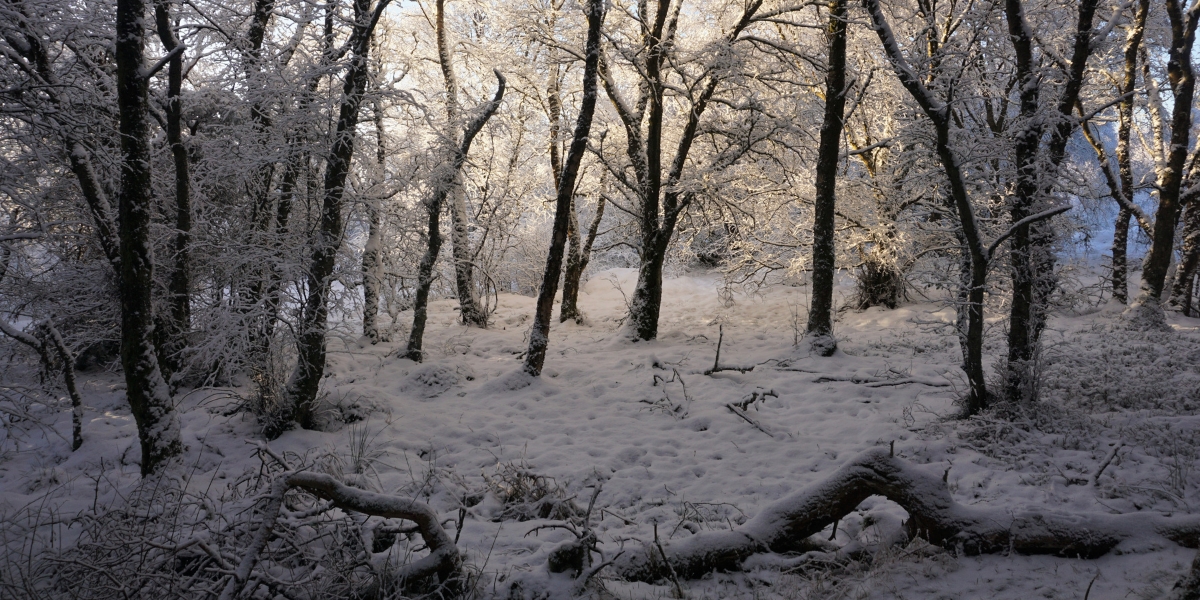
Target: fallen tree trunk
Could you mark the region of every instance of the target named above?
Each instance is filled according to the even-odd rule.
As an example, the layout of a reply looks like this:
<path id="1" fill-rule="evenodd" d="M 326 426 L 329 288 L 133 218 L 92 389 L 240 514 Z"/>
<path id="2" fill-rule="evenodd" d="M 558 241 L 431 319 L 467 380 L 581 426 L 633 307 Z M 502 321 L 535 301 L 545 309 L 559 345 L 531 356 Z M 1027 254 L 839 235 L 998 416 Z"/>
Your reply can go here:
<path id="1" fill-rule="evenodd" d="M 393 496 L 366 491 L 344 485 L 326 473 L 286 472 L 275 480 L 262 513 L 263 521 L 256 532 L 249 548 L 238 565 L 220 596 L 221 600 L 231 600 L 253 590 L 243 591 L 260 556 L 270 540 L 287 492 L 294 488 L 299 488 L 321 499 L 330 501 L 337 508 L 377 517 L 412 521 L 429 551 L 428 555 L 392 571 L 391 575 L 400 586 L 419 585 L 435 576 L 439 584 L 452 585 L 461 572 L 462 558 L 453 540 L 440 524 L 436 512 L 427 505 Z"/>
<path id="2" fill-rule="evenodd" d="M 793 550 L 804 546 L 806 539 L 853 511 L 864 499 L 879 494 L 897 503 L 910 514 L 904 528 L 910 539 L 920 537 L 957 553 L 970 555 L 1004 552 L 1098 558 L 1125 541 L 1140 538 L 1164 538 L 1191 549 L 1200 546 L 1200 514 L 1170 517 L 1154 513 L 1110 514 L 1039 511 L 1016 512 L 1006 508 L 965 506 L 955 502 L 941 476 L 890 454 L 886 448 L 875 448 L 862 453 L 827 478 L 771 505 L 743 525 L 730 531 L 702 532 L 660 549 L 649 544 L 627 549 L 612 567 L 614 575 L 630 580 L 653 582 L 667 578 L 672 572 L 679 578 L 696 578 L 715 570 L 736 570 L 747 557 L 760 552 Z"/>

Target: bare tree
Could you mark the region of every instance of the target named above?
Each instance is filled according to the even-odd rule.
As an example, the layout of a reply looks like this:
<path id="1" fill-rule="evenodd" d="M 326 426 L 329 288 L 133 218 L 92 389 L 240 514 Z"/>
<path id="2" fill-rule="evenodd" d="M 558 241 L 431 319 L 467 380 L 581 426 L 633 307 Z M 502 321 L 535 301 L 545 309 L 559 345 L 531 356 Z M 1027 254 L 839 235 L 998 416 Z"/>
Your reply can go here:
<path id="1" fill-rule="evenodd" d="M 372 11 L 371 0 L 354 0 L 355 26 L 349 42 L 351 61 L 344 81 L 335 136 L 326 161 L 323 198 L 319 230 L 314 235 L 308 279 L 308 297 L 304 304 L 297 344 L 298 360 L 286 390 L 284 411 L 276 422 L 268 424 L 268 436 L 278 435 L 293 418 L 303 428 L 315 428 L 315 404 L 326 361 L 326 324 L 328 309 L 327 301 L 336 255 L 343 239 L 342 203 L 355 145 L 355 130 L 368 79 L 370 41 L 375 28 L 390 0 L 380 0 Z"/>
<path id="2" fill-rule="evenodd" d="M 544 364 L 554 301 L 561 272 L 569 219 L 572 212 L 572 201 L 583 155 L 586 151 L 597 95 L 597 81 L 600 57 L 600 31 L 604 18 L 603 0 L 589 0 L 586 10 L 588 23 L 582 100 L 571 144 L 560 175 L 557 179 L 556 208 L 550 248 L 536 306 L 524 368 L 529 375 L 540 376 Z"/>
<path id="3" fill-rule="evenodd" d="M 474 279 L 474 265 L 468 228 L 468 212 L 465 192 L 457 179 L 451 183 L 453 188 L 449 193 L 452 224 L 451 237 L 456 289 L 460 306 L 460 315 L 464 324 L 486 328 L 488 315 L 481 305 Z M 445 0 L 437 0 L 435 19 L 439 66 L 443 76 L 447 117 L 447 137 L 452 153 L 463 141 L 457 138 L 461 111 L 458 99 L 458 83 L 455 75 L 448 31 L 445 24 Z"/>
<path id="4" fill-rule="evenodd" d="M 827 34 L 829 40 L 827 69 L 825 83 L 825 107 L 819 142 L 816 169 L 812 262 L 812 293 L 807 326 L 807 332 L 813 351 L 822 356 L 830 356 L 836 351 L 837 345 L 832 333 L 833 294 L 836 250 L 835 241 L 836 186 L 846 100 L 846 50 L 847 8 L 845 0 L 830 0 Z"/>
<path id="5" fill-rule="evenodd" d="M 1053 174 L 1061 162 L 1075 125 L 1071 117 L 1081 93 L 1087 61 L 1093 50 L 1092 24 L 1098 0 L 1083 0 L 1079 3 L 1075 39 L 1063 91 L 1056 102 L 1056 121 L 1043 151 L 1043 133 L 1046 128 L 1040 101 L 1042 75 L 1036 71 L 1033 32 L 1025 16 L 1025 8 L 1022 0 L 1006 0 L 1004 10 L 1010 38 L 1014 46 L 1019 113 L 1014 151 L 1016 180 L 1009 210 L 1014 229 L 1011 238 L 1010 260 L 1012 267 L 1013 292 L 1009 322 L 1007 369 L 1005 380 L 1005 396 L 1012 401 L 1035 400 L 1036 388 L 1033 362 L 1038 352 L 1040 336 L 1045 324 L 1046 304 L 1055 286 L 1053 233 L 1047 221 L 1025 222 L 1028 217 L 1047 208 L 1049 193 L 1054 184 Z"/>
<path id="6" fill-rule="evenodd" d="M 1148 237 L 1152 232 L 1148 219 L 1133 201 L 1135 193 L 1131 146 L 1131 135 L 1133 128 L 1135 96 L 1137 81 L 1138 57 L 1144 35 L 1150 0 L 1138 0 L 1133 21 L 1128 30 L 1123 51 L 1123 63 L 1122 78 L 1118 86 L 1118 128 L 1116 152 L 1117 173 L 1114 173 L 1101 139 L 1091 129 L 1090 125 L 1084 123 L 1083 132 L 1096 154 L 1111 195 L 1118 204 L 1111 255 L 1111 280 L 1113 299 L 1123 304 L 1128 304 L 1128 271 L 1127 267 L 1128 237 L 1130 222 L 1137 214 L 1137 223 L 1144 228 Z"/>
<path id="7" fill-rule="evenodd" d="M 191 287 L 189 271 L 189 249 L 192 225 L 191 186 L 189 155 L 183 140 L 183 115 L 182 92 L 184 48 L 172 27 L 169 0 L 155 0 L 155 23 L 159 39 L 169 56 L 167 102 L 165 119 L 167 139 L 173 159 L 175 171 L 175 236 L 173 244 L 173 261 L 168 288 L 169 315 L 160 321 L 165 326 L 161 336 L 160 360 L 166 378 L 170 381 L 171 375 L 181 370 L 181 354 L 186 344 L 186 335 L 190 329 L 191 311 Z"/>
<path id="8" fill-rule="evenodd" d="M 1155 216 L 1151 249 L 1145 260 L 1138 296 L 1131 307 L 1135 314 L 1155 322 L 1162 321 L 1161 299 L 1174 249 L 1175 232 L 1181 207 L 1181 195 L 1190 141 L 1195 80 L 1191 57 L 1196 35 L 1197 24 L 1200 19 L 1200 2 L 1193 2 L 1185 9 L 1180 0 L 1164 0 L 1170 26 L 1170 43 L 1167 73 L 1173 95 L 1173 104 L 1170 125 L 1170 142 L 1164 163 L 1158 170 L 1159 201 Z"/>
<path id="9" fill-rule="evenodd" d="M 417 284 L 414 296 L 414 313 L 412 326 L 404 357 L 419 362 L 423 357 L 423 338 L 427 315 L 430 289 L 434 279 L 434 269 L 441 246 L 440 219 L 442 208 L 447 197 L 455 189 L 459 175 L 469 153 L 473 140 L 490 118 L 494 115 L 503 99 L 506 86 L 506 78 L 497 70 L 493 72 L 499 82 L 494 98 L 477 110 L 476 116 L 465 125 L 460 142 L 452 148 L 448 158 L 433 175 L 429 193 L 423 204 L 428 216 L 426 235 L 426 248 L 418 267 Z"/>
<path id="10" fill-rule="evenodd" d="M 728 73 L 728 69 L 706 68 L 697 79 L 688 83 L 688 108 L 673 155 L 664 172 L 664 145 L 670 142 L 664 134 L 667 119 L 666 106 L 667 91 L 675 86 L 668 82 L 668 61 L 675 41 L 681 3 L 672 7 L 670 0 L 659 0 L 652 14 L 645 3 L 637 13 L 642 38 L 637 48 L 618 48 L 618 53 L 631 61 L 640 79 L 637 100 L 631 105 L 618 86 L 610 59 L 601 56 L 601 80 L 622 124 L 626 139 L 626 154 L 633 171 L 632 175 L 611 169 L 622 184 L 633 191 L 637 204 L 634 209 L 640 230 L 638 279 L 630 304 L 628 326 L 633 339 L 650 340 L 657 336 L 662 297 L 662 276 L 669 246 L 681 216 L 697 197 L 681 185 L 692 148 L 701 132 L 701 120 Z M 725 52 L 755 20 L 763 0 L 746 3 L 740 16 L 718 43 Z M 776 17 L 795 9 L 785 8 L 762 17 Z"/>
<path id="11" fill-rule="evenodd" d="M 182 451 L 179 426 L 171 393 L 160 369 L 157 357 L 152 296 L 154 261 L 149 239 L 152 208 L 152 184 L 148 84 L 151 73 L 145 69 L 145 39 L 144 18 L 147 8 L 144 0 L 119 0 L 117 5 L 115 54 L 122 154 L 121 177 L 118 195 L 119 279 L 121 314 L 121 361 L 126 382 L 126 395 L 138 426 L 142 452 L 141 469 L 143 476 L 158 471 Z M 184 48 L 176 45 L 177 53 Z"/>

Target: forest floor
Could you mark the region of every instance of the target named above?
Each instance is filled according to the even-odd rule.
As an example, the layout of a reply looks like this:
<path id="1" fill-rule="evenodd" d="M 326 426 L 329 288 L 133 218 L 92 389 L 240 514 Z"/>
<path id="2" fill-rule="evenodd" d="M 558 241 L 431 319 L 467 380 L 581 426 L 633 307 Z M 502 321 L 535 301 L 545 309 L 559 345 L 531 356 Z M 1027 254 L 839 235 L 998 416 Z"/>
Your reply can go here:
<path id="1" fill-rule="evenodd" d="M 617 332 L 636 273 L 614 269 L 591 278 L 580 300 L 589 323 L 554 325 L 543 378 L 531 381 L 519 372 L 534 299 L 502 294 L 490 330 L 459 326 L 453 300 L 433 302 L 422 365 L 395 357 L 405 336 L 373 346 L 349 335 L 330 340 L 330 373 L 324 383 L 331 431 L 290 431 L 269 446 L 291 461 L 354 476 L 360 486 L 426 500 L 448 521 L 483 597 L 506 594 L 507 582 L 523 573 L 544 573 L 548 552 L 571 535 L 559 529 L 526 534 L 575 506 L 586 507 L 596 484 L 601 484 L 591 522 L 606 553 L 657 536 L 666 544 L 699 531 L 734 527 L 773 501 L 820 479 L 865 448 L 893 443 L 897 454 L 945 476 L 957 502 L 1023 510 L 1187 513 L 1200 507 L 1200 320 L 1170 316 L 1171 332 L 1136 332 L 1124 325 L 1116 308 L 1101 307 L 1051 319 L 1042 360 L 1042 403 L 1035 408 L 956 420 L 963 380 L 950 306 L 921 300 L 893 310 L 842 311 L 835 328 L 841 349 L 831 358 L 814 357 L 794 345 L 797 328 L 804 328 L 806 289 L 773 285 L 751 295 L 719 295 L 718 278 L 701 273 L 667 280 L 659 340 L 648 343 L 627 343 Z M 1124 546 L 1097 560 L 1039 556 L 959 557 L 921 543 L 890 545 L 904 510 L 876 496 L 839 524 L 833 539 L 879 547 L 873 559 L 792 572 L 783 556 L 752 557 L 744 570 L 681 583 L 687 598 L 1085 598 L 1095 599 L 1155 598 L 1179 579 L 1196 552 L 1172 545 Z M 13 519 L 32 510 L 67 517 L 120 498 L 138 482 L 136 431 L 115 374 L 88 373 L 83 449 L 69 452 L 69 409 L 43 405 L 30 408 L 44 428 L 10 429 L 0 459 L 0 518 Z M 228 410 L 249 389 L 201 390 L 180 397 L 189 485 L 214 495 L 262 466 L 253 441 L 262 439 L 253 416 Z M 669 598 L 673 586 L 602 581 L 607 596 L 621 598 Z M 989 361 L 1002 346 L 1002 318 L 989 322 Z M 751 399 L 742 418 L 726 405 Z M 719 337 L 720 369 L 711 373 Z"/>

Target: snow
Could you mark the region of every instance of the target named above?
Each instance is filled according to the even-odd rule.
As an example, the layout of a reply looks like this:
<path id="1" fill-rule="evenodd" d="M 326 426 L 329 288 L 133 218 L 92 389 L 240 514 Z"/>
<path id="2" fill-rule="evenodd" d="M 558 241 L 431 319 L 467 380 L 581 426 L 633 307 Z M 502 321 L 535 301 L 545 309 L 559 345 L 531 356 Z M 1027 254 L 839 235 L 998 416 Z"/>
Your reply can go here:
<path id="1" fill-rule="evenodd" d="M 369 465 L 355 480 L 358 486 L 430 503 L 459 541 L 466 563 L 481 571 L 487 594 L 504 595 L 511 580 L 554 582 L 544 570 L 548 553 L 574 535 L 558 529 L 526 534 L 546 519 L 495 521 L 505 507 L 493 483 L 521 471 L 585 507 L 596 482 L 603 482 L 591 523 L 607 556 L 659 536 L 667 547 L 701 531 L 730 529 L 751 520 L 771 504 L 825 479 L 860 452 L 894 443 L 896 455 L 946 477 L 956 503 L 1011 512 L 1105 513 L 1150 511 L 1185 515 L 1200 505 L 1195 471 L 1200 453 L 1200 320 L 1169 315 L 1170 332 L 1131 333 L 1111 309 L 1057 317 L 1050 323 L 1044 395 L 1056 409 L 1006 420 L 993 416 L 953 421 L 956 395 L 965 388 L 951 309 L 934 301 L 837 315 L 838 353 L 823 359 L 792 345 L 809 297 L 804 287 L 771 286 L 721 302 L 719 276 L 696 272 L 665 281 L 659 339 L 633 343 L 618 333 L 638 273 L 618 268 L 592 277 L 580 294 L 587 325 L 553 322 L 543 377 L 533 379 L 521 369 L 534 298 L 503 294 L 489 330 L 461 327 L 453 299 L 431 302 L 423 364 L 400 358 L 406 334 L 376 345 L 330 340 L 326 403 L 357 406 L 368 420 L 324 432 L 292 430 L 269 446 L 296 464 L 321 464 L 322 455 L 354 460 L 353 441 L 366 440 L 356 459 Z M 1080 598 L 1094 577 L 1090 599 L 1140 598 L 1173 584 L 1195 553 L 1172 544 L 1140 541 L 1096 560 L 1015 556 L 957 557 L 921 542 L 881 549 L 872 564 L 856 563 L 837 571 L 799 565 L 798 558 L 760 554 L 741 572 L 682 582 L 689 598 Z M 70 406 L 42 405 L 36 416 L 54 429 L 27 428 L 22 436 L 0 440 L 0 522 L 40 503 L 67 517 L 119 499 L 139 482 L 137 434 L 117 375 L 92 372 L 78 375 L 86 404 L 83 448 L 70 453 Z M 177 396 L 188 479 L 215 495 L 261 465 L 254 443 L 261 439 L 253 417 L 228 410 L 247 389 L 196 390 Z M 907 515 L 897 505 L 874 496 L 840 523 L 834 541 L 879 549 Z M 668 598 L 671 586 L 608 581 L 604 585 L 618 598 Z M 726 408 L 758 392 L 744 413 L 762 425 L 769 435 Z M 468 508 L 461 533 L 454 530 L 461 499 L 473 496 L 481 500 Z M 1089 480 L 1118 442 L 1125 444 L 1094 486 Z M 711 373 L 720 326 L 724 328 L 720 365 L 742 368 Z"/>

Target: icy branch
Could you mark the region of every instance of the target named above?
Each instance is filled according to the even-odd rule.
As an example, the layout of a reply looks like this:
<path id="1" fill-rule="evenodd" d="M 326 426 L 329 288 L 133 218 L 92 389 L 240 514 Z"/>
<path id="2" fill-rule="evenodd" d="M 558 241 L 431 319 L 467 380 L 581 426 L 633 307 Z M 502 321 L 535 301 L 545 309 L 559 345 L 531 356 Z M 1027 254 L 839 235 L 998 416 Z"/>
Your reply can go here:
<path id="1" fill-rule="evenodd" d="M 1070 205 L 1066 205 L 1041 212 L 1024 218 L 1015 223 L 1003 234 L 996 239 L 990 246 L 987 251 L 987 258 L 990 260 L 999 246 L 1016 232 L 1020 228 L 1040 220 L 1047 219 L 1066 212 L 1074 208 Z"/>

